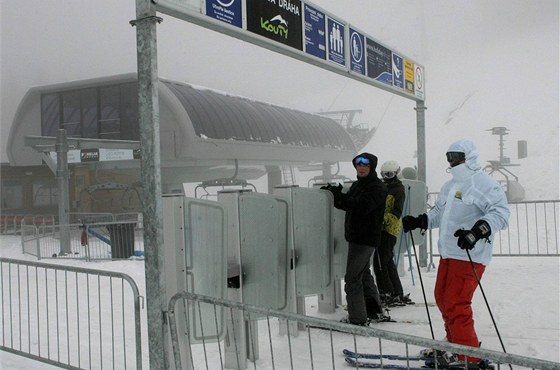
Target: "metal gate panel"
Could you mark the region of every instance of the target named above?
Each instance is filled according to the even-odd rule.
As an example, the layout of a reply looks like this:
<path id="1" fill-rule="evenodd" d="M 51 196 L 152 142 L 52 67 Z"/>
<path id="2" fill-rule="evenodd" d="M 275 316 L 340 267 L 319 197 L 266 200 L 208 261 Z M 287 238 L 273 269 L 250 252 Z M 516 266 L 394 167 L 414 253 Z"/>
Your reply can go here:
<path id="1" fill-rule="evenodd" d="M 344 279 L 345 274 L 348 249 L 348 243 L 345 238 L 345 218 L 346 212 L 335 208 L 333 218 L 334 218 L 333 225 L 334 245 L 333 260 L 334 272 L 333 270 L 334 279 Z M 343 186 L 343 192 L 347 192 L 352 184 L 352 182 L 345 182 Z"/>
<path id="2" fill-rule="evenodd" d="M 332 274 L 333 232 L 333 200 L 326 192 L 303 188 L 292 188 L 292 206 L 293 230 L 295 257 L 296 290 L 298 296 L 317 294 L 323 292 L 332 280 Z"/>
<path id="3" fill-rule="evenodd" d="M 405 189 L 405 202 L 402 216 L 410 215 L 417 216 L 422 213 L 426 213 L 427 201 L 427 188 L 425 183 L 414 180 L 401 179 Z M 407 252 L 407 246 L 410 245 L 410 240 L 406 240 L 410 237 L 403 233 L 401 227 L 401 233 L 394 247 L 395 255 Z M 414 239 L 416 245 L 422 245 L 425 241 L 425 236 L 420 229 L 412 231 Z"/>
<path id="4" fill-rule="evenodd" d="M 333 224 L 334 244 L 333 260 L 334 272 L 334 279 L 343 279 L 346 271 L 346 264 L 348 249 L 348 243 L 345 238 L 344 231 L 345 213 L 346 212 L 338 209 L 334 209 L 334 220 Z"/>
<path id="5" fill-rule="evenodd" d="M 189 198 L 184 198 L 184 215 L 185 256 L 187 291 L 203 295 L 220 298 L 227 298 L 227 256 L 225 235 L 226 213 L 222 206 L 216 202 Z M 225 313 L 223 310 L 217 313 L 204 307 L 197 307 L 190 304 L 187 318 L 190 328 L 191 340 L 196 342 L 206 340 L 221 338 L 225 333 L 224 317 Z M 218 326 L 214 332 L 208 330 L 208 328 L 214 328 Z M 202 332 L 201 327 L 207 328 Z"/>
<path id="6" fill-rule="evenodd" d="M 227 298 L 226 275 L 226 243 L 225 230 L 227 219 L 225 210 L 222 205 L 214 201 L 187 198 L 182 195 L 163 196 L 163 217 L 165 266 L 166 294 L 168 298 L 179 292 L 184 291 L 219 298 Z M 177 313 L 180 337 L 180 341 L 185 345 L 189 342 L 194 343 L 205 341 L 222 339 L 225 333 L 225 313 L 221 310 L 216 312 L 203 305 L 199 306 L 187 305 L 186 300 Z"/>
<path id="7" fill-rule="evenodd" d="M 287 202 L 266 194 L 248 193 L 239 196 L 239 212 L 240 244 L 243 303 L 271 309 L 283 309 L 286 305 L 287 269 L 287 239 L 288 209 Z"/>

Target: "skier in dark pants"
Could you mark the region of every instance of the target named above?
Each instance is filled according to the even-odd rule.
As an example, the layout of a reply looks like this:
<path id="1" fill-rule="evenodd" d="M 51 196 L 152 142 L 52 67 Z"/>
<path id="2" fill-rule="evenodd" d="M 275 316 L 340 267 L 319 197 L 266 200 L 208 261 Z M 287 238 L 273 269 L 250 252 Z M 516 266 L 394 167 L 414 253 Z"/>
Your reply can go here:
<path id="1" fill-rule="evenodd" d="M 404 305 L 408 303 L 412 303 L 408 297 L 403 295 L 403 290 L 396 266 L 393 260 L 393 249 L 401 229 L 401 223 L 400 218 L 402 214 L 405 198 L 405 194 L 404 187 L 398 176 L 400 172 L 400 166 L 395 160 L 384 162 L 380 171 L 388 190 L 388 195 L 386 200 L 383 227 L 381 234 L 380 246 L 374 252 L 373 264 L 376 280 L 381 296 L 382 301 L 389 306 L 393 306 Z"/>
<path id="2" fill-rule="evenodd" d="M 341 320 L 358 325 L 367 325 L 368 319 L 378 321 L 384 317 L 379 294 L 370 269 L 371 257 L 375 249 L 379 244 L 387 191 L 386 187 L 376 174 L 377 157 L 369 153 L 363 153 L 354 158 L 352 162 L 357 172 L 357 180 L 351 186 L 347 193 L 342 193 L 342 185 L 322 187 L 333 193 L 335 207 L 345 211 L 345 238 L 349 242 L 345 279 L 345 289 L 348 312 L 348 318 Z"/>

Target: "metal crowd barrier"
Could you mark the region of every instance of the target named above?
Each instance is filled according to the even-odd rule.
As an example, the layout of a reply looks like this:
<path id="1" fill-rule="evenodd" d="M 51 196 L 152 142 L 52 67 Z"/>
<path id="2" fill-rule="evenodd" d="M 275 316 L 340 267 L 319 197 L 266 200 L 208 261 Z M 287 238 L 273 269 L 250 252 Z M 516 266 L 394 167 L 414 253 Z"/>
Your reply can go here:
<path id="1" fill-rule="evenodd" d="M 514 202 L 510 203 L 510 212 L 509 228 L 500 232 L 499 244 L 495 242 L 495 248 L 494 255 L 521 256 L 530 256 L 549 255 L 560 256 L 559 235 L 560 200 L 545 200 L 541 201 L 528 201 Z"/>
<path id="2" fill-rule="evenodd" d="M 65 225 L 32 226 L 22 225 L 21 233 L 23 252 L 35 256 L 39 259 L 52 258 L 67 258 L 91 260 L 115 259 L 142 258 L 144 254 L 143 239 L 143 229 L 139 228 L 137 221 L 120 221 L 116 222 L 107 222 L 85 223 Z M 70 251 L 61 251 L 60 232 L 61 228 L 66 228 L 70 236 Z"/>
<path id="3" fill-rule="evenodd" d="M 205 326 L 200 314 L 192 316 L 199 319 L 194 325 L 199 332 L 209 337 L 215 337 L 216 328 L 220 326 L 218 313 L 222 307 L 231 312 L 230 317 L 234 317 L 241 312 L 246 320 L 250 320 L 254 317 L 262 318 L 258 321 L 258 333 L 262 333 L 256 339 L 252 334 L 257 331 L 248 330 L 248 338 L 243 338 L 236 332 L 226 334 L 226 341 L 247 340 L 249 351 L 255 362 L 247 368 L 298 369 L 347 368 L 342 351 L 343 347 L 355 352 L 364 352 L 380 354 L 402 354 L 414 355 L 422 348 L 432 348 L 487 359 L 496 365 L 496 369 L 507 368 L 507 364 L 523 368 L 550 370 L 559 370 L 560 363 L 478 348 L 471 347 L 378 329 L 373 327 L 364 327 L 296 314 L 270 310 L 226 300 L 183 292 L 175 294 L 170 300 L 168 306 L 169 322 L 175 369 L 212 369 L 239 368 L 240 358 L 235 358 L 232 366 L 224 367 L 228 357 L 224 349 L 224 341 L 205 341 L 195 344 L 190 341 L 189 356 L 182 356 L 179 335 L 189 336 L 185 329 L 194 324 L 177 323 L 181 320 L 189 320 L 189 316 L 184 313 L 200 307 L 201 303 L 205 305 L 205 311 L 215 313 L 215 322 Z M 303 325 L 306 329 L 297 336 L 286 335 L 282 336 L 278 335 L 280 325 L 288 326 L 294 322 Z M 419 368 L 418 361 L 400 361 L 400 366 Z M 390 368 L 391 360 L 383 359 L 377 362 L 385 363 L 386 368 Z"/>
<path id="4" fill-rule="evenodd" d="M 0 350 L 6 351 L 56 366 L 71 369 L 142 369 L 142 354 L 140 312 L 140 298 L 137 285 L 131 277 L 121 273 L 1 258 L 0 260 Z"/>
<path id="5" fill-rule="evenodd" d="M 21 230 L 22 225 L 42 226 L 51 225 L 55 225 L 55 218 L 53 215 L 35 214 L 0 214 L 0 234 L 10 234 L 17 235 Z"/>
<path id="6" fill-rule="evenodd" d="M 494 256 L 560 256 L 559 230 L 560 214 L 560 200 L 543 200 L 541 201 L 529 201 L 513 202 L 509 203 L 510 213 L 509 226 L 505 230 L 501 230 L 496 237 L 494 243 Z M 438 255 L 437 251 L 438 229 L 432 229 L 429 243 L 434 256 Z M 428 210 L 432 207 L 435 202 L 437 193 L 430 193 L 428 199 Z"/>

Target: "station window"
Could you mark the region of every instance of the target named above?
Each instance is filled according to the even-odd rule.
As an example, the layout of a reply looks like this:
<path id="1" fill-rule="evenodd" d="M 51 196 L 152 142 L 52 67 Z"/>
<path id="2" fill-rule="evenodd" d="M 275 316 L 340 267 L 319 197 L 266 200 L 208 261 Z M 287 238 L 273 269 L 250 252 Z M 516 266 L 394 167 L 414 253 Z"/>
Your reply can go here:
<path id="1" fill-rule="evenodd" d="M 51 179 L 34 179 L 33 184 L 33 207 L 54 207 L 58 205 L 58 190 L 56 181 Z"/>
<path id="2" fill-rule="evenodd" d="M 21 209 L 23 206 L 23 185 L 15 180 L 3 180 L 1 186 L 1 206 L 2 210 L 13 209 Z"/>
<path id="3" fill-rule="evenodd" d="M 68 137 L 79 137 L 99 139 L 138 140 L 139 136 L 137 89 L 137 83 L 128 83 L 118 85 L 106 86 L 43 94 L 41 98 L 42 122 L 42 136 L 56 136 L 58 129 L 66 128 Z"/>

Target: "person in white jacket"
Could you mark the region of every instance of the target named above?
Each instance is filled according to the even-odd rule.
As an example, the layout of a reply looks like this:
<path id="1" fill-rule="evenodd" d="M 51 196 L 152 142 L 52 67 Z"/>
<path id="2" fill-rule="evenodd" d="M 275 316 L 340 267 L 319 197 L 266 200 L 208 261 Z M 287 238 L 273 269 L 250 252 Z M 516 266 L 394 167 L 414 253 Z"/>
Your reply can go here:
<path id="1" fill-rule="evenodd" d="M 434 207 L 428 213 L 414 217 L 409 215 L 404 217 L 402 221 L 405 232 L 418 228 L 425 229 L 439 228 L 438 250 L 441 257 L 439 263 L 434 293 L 436 303 L 442 315 L 448 342 L 476 347 L 480 346 L 474 325 L 471 301 L 478 284 L 475 274 L 481 278 L 486 266 L 491 262 L 494 236 L 498 231 L 507 228 L 510 213 L 505 192 L 497 181 L 481 170 L 478 152 L 473 142 L 467 139 L 452 143 L 446 154 L 452 179 L 448 181 L 442 186 Z M 477 363 L 481 359 L 457 355 L 451 361 Z"/>

